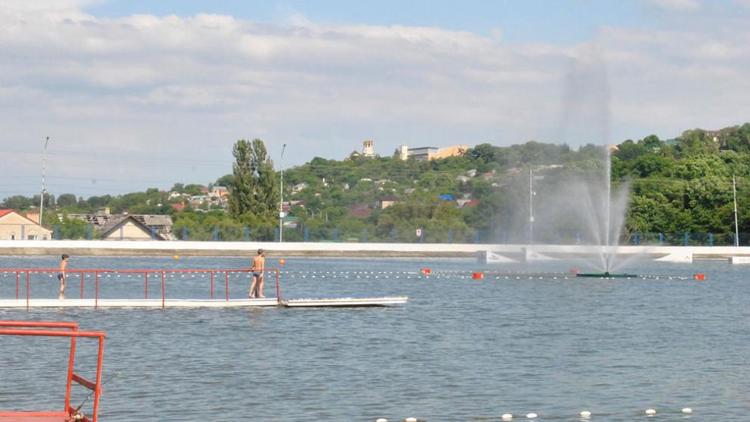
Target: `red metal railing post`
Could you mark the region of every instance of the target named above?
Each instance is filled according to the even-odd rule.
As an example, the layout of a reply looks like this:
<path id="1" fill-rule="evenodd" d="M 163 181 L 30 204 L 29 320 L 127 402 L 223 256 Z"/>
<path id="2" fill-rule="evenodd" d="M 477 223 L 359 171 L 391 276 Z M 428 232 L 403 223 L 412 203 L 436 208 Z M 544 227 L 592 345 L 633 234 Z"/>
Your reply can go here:
<path id="1" fill-rule="evenodd" d="M 72 388 L 72 383 L 75 364 L 76 342 L 76 337 L 71 337 L 70 351 L 69 356 L 69 363 L 67 377 L 67 381 L 65 399 L 65 406 L 64 410 L 67 412 L 70 407 L 71 392 Z M 73 329 L 73 331 L 77 331 L 77 329 Z"/>
<path id="2" fill-rule="evenodd" d="M 229 301 L 229 271 L 227 270 L 225 270 L 225 291 L 226 301 Z"/>
<path id="3" fill-rule="evenodd" d="M 144 272 L 144 299 L 148 299 L 148 271 Z"/>
<path id="4" fill-rule="evenodd" d="M 99 289 L 99 271 L 95 271 L 95 309 L 98 309 Z"/>
<path id="5" fill-rule="evenodd" d="M 216 271 L 212 270 L 210 272 L 210 298 L 213 299 L 214 299 L 214 284 L 215 272 Z"/>
<path id="6" fill-rule="evenodd" d="M 30 306 L 29 300 L 30 298 L 30 272 L 26 270 L 26 299 L 27 311 L 29 310 Z"/>
<path id="7" fill-rule="evenodd" d="M 275 269 L 276 275 L 276 289 L 277 303 L 280 304 L 281 302 L 280 283 L 280 273 L 279 269 Z"/>
<path id="8" fill-rule="evenodd" d="M 80 291 L 80 298 L 83 299 L 84 297 L 84 283 L 85 273 L 83 272 L 81 272 Z"/>
<path id="9" fill-rule="evenodd" d="M 99 403 L 102 390 L 102 370 L 104 338 L 101 335 L 99 338 L 97 366 L 95 388 L 93 406 L 93 416 L 92 422 L 97 422 L 98 414 Z"/>
<path id="10" fill-rule="evenodd" d="M 162 271 L 161 274 L 162 294 L 162 309 L 166 308 L 165 307 L 165 295 L 166 291 L 165 282 L 165 271 Z"/>

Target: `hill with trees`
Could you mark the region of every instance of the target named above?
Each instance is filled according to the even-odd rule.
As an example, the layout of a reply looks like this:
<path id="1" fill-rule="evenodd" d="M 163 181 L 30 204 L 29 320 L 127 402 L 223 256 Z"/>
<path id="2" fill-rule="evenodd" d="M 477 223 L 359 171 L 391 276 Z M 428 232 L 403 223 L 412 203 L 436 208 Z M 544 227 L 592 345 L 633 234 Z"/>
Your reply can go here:
<path id="1" fill-rule="evenodd" d="M 605 146 L 586 145 L 579 148 L 534 142 L 502 147 L 484 143 L 471 147 L 464 155 L 427 161 L 402 160 L 397 156 L 368 158 L 356 153 L 341 161 L 315 157 L 306 164 L 284 170 L 284 241 L 525 242 L 529 240 L 528 219 L 530 205 L 535 207 L 535 242 L 588 242 L 584 227 L 586 217 L 572 218 L 584 198 L 567 197 L 570 213 L 557 216 L 548 198 L 558 197 L 573 180 L 587 179 L 595 184 L 603 181 Z M 734 229 L 732 177 L 736 175 L 741 233 L 750 233 L 750 183 L 750 123 L 715 131 L 689 130 L 676 138 L 663 141 L 653 134 L 637 140 L 627 140 L 612 148 L 612 183 L 629 190 L 629 202 L 621 242 L 661 241 L 675 243 L 732 244 Z M 86 231 L 79 224 L 68 220 L 65 215 L 109 207 L 115 212 L 170 214 L 174 220 L 174 232 L 179 238 L 240 240 L 244 239 L 273 240 L 277 235 L 280 173 L 274 169 L 261 140 L 236 142 L 233 152 L 235 159 L 233 171 L 207 186 L 225 186 L 231 191 L 227 205 L 190 206 L 184 198 L 207 191 L 205 186 L 175 184 L 169 192 L 154 189 L 117 196 L 94 196 L 86 199 L 67 193 L 46 202 L 55 212 L 45 213 L 45 225 L 60 225 L 62 237 L 82 237 Z M 24 210 L 35 207 L 40 199 L 15 196 L 4 199 L 2 207 Z M 530 169 L 533 173 L 533 196 L 530 204 Z"/>

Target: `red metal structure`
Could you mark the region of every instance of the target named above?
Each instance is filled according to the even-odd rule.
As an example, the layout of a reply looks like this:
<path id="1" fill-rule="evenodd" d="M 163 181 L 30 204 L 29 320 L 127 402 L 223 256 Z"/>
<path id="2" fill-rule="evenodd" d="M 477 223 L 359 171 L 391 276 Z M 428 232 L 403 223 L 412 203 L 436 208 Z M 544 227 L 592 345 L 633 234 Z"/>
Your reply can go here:
<path id="1" fill-rule="evenodd" d="M 224 273 L 224 294 L 226 302 L 230 300 L 229 281 L 231 274 L 250 273 L 251 269 L 238 269 L 233 269 L 70 269 L 66 270 L 68 286 L 76 280 L 79 280 L 80 298 L 84 300 L 84 289 L 87 278 L 92 279 L 95 284 L 95 307 L 98 307 L 98 301 L 100 297 L 100 285 L 102 276 L 117 274 L 118 275 L 143 276 L 144 299 L 149 299 L 150 276 L 156 276 L 160 278 L 162 307 L 166 305 L 167 294 L 166 281 L 167 275 L 182 274 L 208 274 L 210 279 L 209 294 L 211 299 L 215 299 L 216 291 L 216 275 Z M 15 274 L 16 287 L 15 292 L 15 299 L 21 299 L 22 278 L 25 282 L 25 298 L 28 309 L 31 296 L 31 275 L 36 274 L 44 274 L 52 276 L 59 273 L 59 269 L 41 268 L 0 268 L 0 274 Z M 266 268 L 265 273 L 275 275 L 276 302 L 281 304 L 280 270 L 275 268 Z"/>
<path id="2" fill-rule="evenodd" d="M 66 386 L 65 401 L 63 410 L 55 411 L 21 411 L 17 410 L 9 411 L 0 410 L 0 422 L 10 421 L 21 422 L 31 421 L 36 422 L 70 422 L 74 421 L 97 422 L 98 416 L 99 404 L 102 392 L 102 374 L 103 352 L 105 333 L 98 331 L 80 331 L 76 322 L 54 322 L 14 321 L 0 320 L 0 335 L 21 336 L 61 337 L 70 339 L 70 347 Z M 95 381 L 91 381 L 74 372 L 75 364 L 76 343 L 78 338 L 93 338 L 98 340 L 98 354 Z M 91 391 L 93 395 L 92 411 L 90 416 L 86 416 L 71 405 L 71 393 L 74 383 Z"/>

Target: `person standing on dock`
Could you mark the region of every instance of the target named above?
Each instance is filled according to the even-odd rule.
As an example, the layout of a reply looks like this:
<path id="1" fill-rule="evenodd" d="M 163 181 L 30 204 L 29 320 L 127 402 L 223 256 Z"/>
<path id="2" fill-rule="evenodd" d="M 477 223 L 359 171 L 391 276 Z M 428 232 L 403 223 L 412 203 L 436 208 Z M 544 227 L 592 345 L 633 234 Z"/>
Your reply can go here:
<path id="1" fill-rule="evenodd" d="M 57 277 L 60 282 L 59 292 L 58 297 L 59 301 L 64 299 L 64 294 L 66 279 L 66 272 L 69 255 L 63 254 L 61 257 L 61 261 L 59 267 L 59 271 Z"/>
<path id="2" fill-rule="evenodd" d="M 249 298 L 265 298 L 263 293 L 265 262 L 264 252 L 262 249 L 258 249 L 257 254 L 253 259 L 251 270 L 252 276 L 252 281 L 249 293 Z"/>

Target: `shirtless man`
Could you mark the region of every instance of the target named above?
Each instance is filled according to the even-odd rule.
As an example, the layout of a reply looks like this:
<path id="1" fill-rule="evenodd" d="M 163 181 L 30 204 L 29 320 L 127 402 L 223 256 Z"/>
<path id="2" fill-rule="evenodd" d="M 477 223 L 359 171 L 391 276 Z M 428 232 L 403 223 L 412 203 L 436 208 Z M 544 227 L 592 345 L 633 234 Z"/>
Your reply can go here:
<path id="1" fill-rule="evenodd" d="M 66 278 L 66 272 L 69 255 L 64 254 L 61 256 L 61 260 L 57 277 L 60 282 L 60 285 L 58 297 L 59 301 L 64 299 L 64 294 Z"/>
<path id="2" fill-rule="evenodd" d="M 251 270 L 252 274 L 252 281 L 249 294 L 249 298 L 266 298 L 263 294 L 265 264 L 264 251 L 259 248 L 257 256 L 253 258 Z"/>

